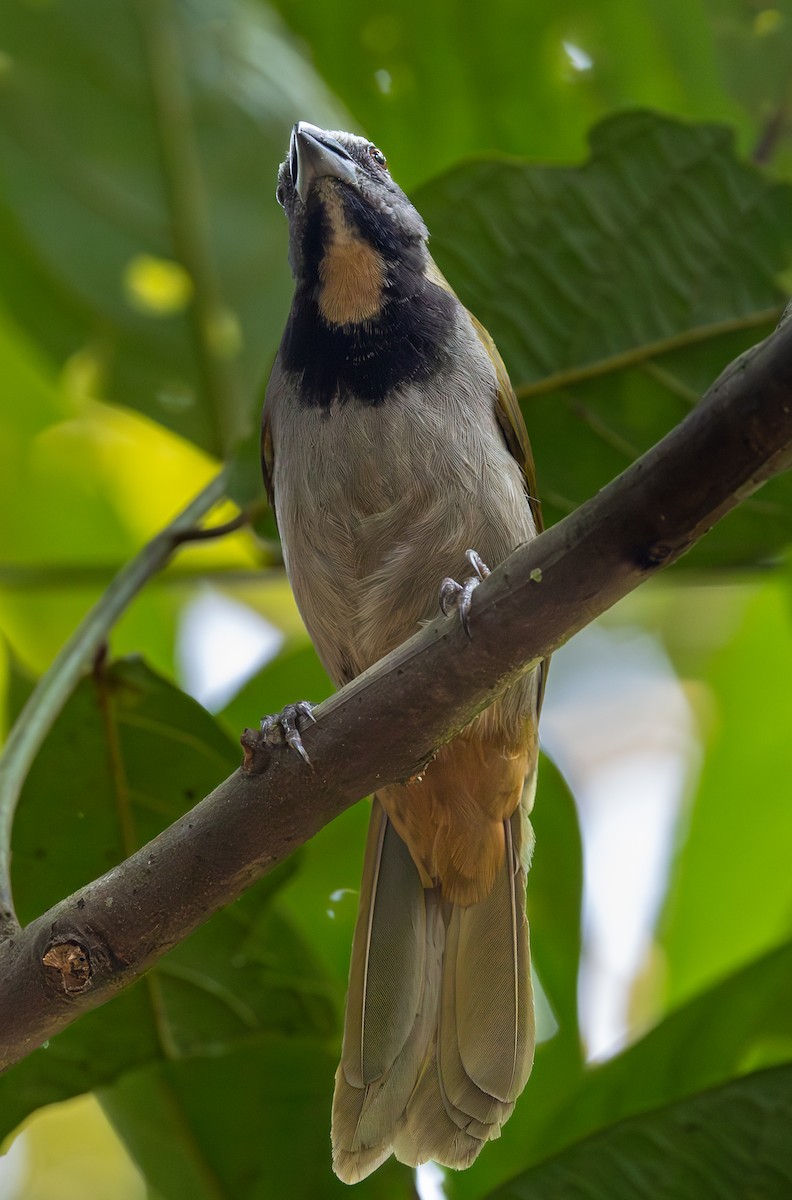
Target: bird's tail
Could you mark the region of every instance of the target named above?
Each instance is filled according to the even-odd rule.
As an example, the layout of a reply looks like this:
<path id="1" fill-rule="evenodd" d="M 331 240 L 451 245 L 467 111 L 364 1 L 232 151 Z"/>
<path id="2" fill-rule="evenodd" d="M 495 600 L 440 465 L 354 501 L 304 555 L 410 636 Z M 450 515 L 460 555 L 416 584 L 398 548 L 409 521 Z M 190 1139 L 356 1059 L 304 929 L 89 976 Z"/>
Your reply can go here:
<path id="1" fill-rule="evenodd" d="M 399 1160 L 413 1166 L 431 1159 L 455 1169 L 469 1166 L 486 1142 L 498 1136 L 530 1074 L 534 1048 L 534 1025 L 527 922 L 524 913 L 525 877 L 531 842 L 530 825 L 522 807 L 504 825 L 506 854 L 492 889 L 482 901 L 462 907 L 444 900 L 439 889 L 425 888 L 409 852 L 375 797 L 365 859 L 360 903 L 352 954 L 342 1056 L 336 1075 L 332 1128 L 334 1171 L 350 1184 L 365 1178 L 393 1152 Z"/>

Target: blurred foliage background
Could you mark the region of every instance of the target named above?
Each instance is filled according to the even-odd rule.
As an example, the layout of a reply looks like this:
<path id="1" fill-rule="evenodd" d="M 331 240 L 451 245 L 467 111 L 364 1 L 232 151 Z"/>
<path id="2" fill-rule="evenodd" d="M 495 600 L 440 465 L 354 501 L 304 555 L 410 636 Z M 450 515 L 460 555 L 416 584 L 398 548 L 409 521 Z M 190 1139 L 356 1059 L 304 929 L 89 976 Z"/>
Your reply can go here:
<path id="1" fill-rule="evenodd" d="M 678 421 L 728 361 L 773 330 L 792 285 L 792 5 L 749 0 L 490 0 L 386 0 L 378 5 L 348 0 L 2 0 L 0 69 L 0 724 L 7 731 L 31 687 L 118 569 L 229 461 L 229 498 L 211 518 L 220 522 L 261 497 L 254 452 L 260 397 L 290 302 L 285 223 L 273 197 L 276 169 L 295 119 L 371 135 L 427 220 L 440 267 L 498 341 L 525 409 L 549 520 L 571 511 Z M 744 504 L 668 574 L 623 603 L 559 654 L 551 674 L 529 900 L 543 1035 L 532 1080 L 502 1138 L 461 1176 L 387 1166 L 357 1190 L 362 1197 L 557 1197 L 785 1197 L 792 1194 L 792 909 L 790 480 L 782 477 Z M 6 1200 L 98 1197 L 209 1200 L 342 1195 L 329 1167 L 329 1108 L 367 811 L 359 804 L 111 1004 L 90 1014 L 0 1079 L 0 1196 Z M 14 886 L 25 920 L 129 854 L 236 767 L 239 729 L 294 699 L 330 691 L 291 601 L 268 517 L 252 528 L 187 548 L 135 599 L 111 633 L 109 659 L 79 686 L 31 770 L 14 829 Z"/>

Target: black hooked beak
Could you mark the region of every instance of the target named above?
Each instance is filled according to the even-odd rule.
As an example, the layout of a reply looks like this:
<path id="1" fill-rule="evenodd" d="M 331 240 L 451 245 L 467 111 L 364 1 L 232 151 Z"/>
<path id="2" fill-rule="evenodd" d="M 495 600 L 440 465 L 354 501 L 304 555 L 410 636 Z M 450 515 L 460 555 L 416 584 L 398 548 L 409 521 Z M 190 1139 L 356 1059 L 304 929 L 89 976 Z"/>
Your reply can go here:
<path id="1" fill-rule="evenodd" d="M 356 169 L 352 158 L 339 142 L 317 127 L 306 122 L 299 122 L 293 127 L 290 146 L 289 167 L 295 189 L 302 203 L 306 203 L 311 184 L 318 178 L 329 177 L 351 184 L 356 184 Z"/>

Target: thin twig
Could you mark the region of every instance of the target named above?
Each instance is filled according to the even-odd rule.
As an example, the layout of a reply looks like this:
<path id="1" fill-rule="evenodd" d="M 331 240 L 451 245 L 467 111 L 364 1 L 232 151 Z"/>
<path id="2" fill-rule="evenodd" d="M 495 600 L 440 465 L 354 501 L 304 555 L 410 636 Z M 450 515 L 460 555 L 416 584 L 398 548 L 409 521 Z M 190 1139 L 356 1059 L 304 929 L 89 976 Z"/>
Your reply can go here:
<path id="1" fill-rule="evenodd" d="M 176 535 L 177 545 L 193 541 L 201 541 L 210 540 L 226 536 L 243 528 L 248 525 L 266 510 L 267 504 L 263 499 L 260 503 L 254 504 L 242 510 L 233 518 L 222 524 L 207 527 L 197 526 L 191 529 L 186 529 Z"/>
<path id="2" fill-rule="evenodd" d="M 174 520 L 153 539 L 122 569 L 61 650 L 47 671 L 38 682 L 9 733 L 0 763 L 0 939 L 11 935 L 19 928 L 13 905 L 10 875 L 12 823 L 20 794 L 31 765 L 58 715 L 85 671 L 90 668 L 110 629 L 134 597 L 151 577 L 165 565 L 181 541 L 183 532 L 195 530 L 196 522 L 224 497 L 225 473 L 221 471 Z"/>

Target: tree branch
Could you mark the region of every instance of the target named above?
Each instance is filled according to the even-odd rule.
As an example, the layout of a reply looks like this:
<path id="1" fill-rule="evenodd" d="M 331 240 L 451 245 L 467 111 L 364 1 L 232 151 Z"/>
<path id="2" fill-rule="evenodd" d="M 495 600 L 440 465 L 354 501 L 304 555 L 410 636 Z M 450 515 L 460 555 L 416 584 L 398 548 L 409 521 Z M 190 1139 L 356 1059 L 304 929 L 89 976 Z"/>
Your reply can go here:
<path id="1" fill-rule="evenodd" d="M 317 721 L 303 736 L 314 767 L 247 730 L 243 738 L 246 763 L 199 805 L 122 864 L 49 911 L 0 947 L 0 1067 L 7 1067 L 90 1008 L 104 1002 L 358 798 L 383 785 L 418 773 L 439 744 L 451 737 L 520 673 L 543 659 L 624 595 L 679 557 L 720 518 L 774 474 L 792 464 L 792 322 L 729 367 L 694 411 L 670 434 L 595 497 L 535 541 L 515 552 L 475 593 L 469 640 L 454 616 L 437 620 L 315 710 Z"/>

